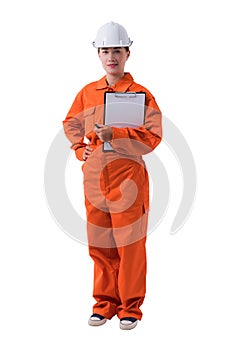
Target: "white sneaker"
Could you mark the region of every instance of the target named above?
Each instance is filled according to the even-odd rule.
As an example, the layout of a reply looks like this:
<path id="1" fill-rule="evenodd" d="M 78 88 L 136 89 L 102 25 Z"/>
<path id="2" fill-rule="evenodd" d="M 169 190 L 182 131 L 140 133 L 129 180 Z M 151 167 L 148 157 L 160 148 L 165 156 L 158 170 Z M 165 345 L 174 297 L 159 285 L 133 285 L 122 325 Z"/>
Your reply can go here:
<path id="1" fill-rule="evenodd" d="M 120 325 L 119 323 L 120 329 L 125 330 L 130 330 L 136 327 L 136 326 L 138 322 L 139 321 L 135 318 L 131 317 L 125 317 L 127 318 L 122 318 L 120 321 Z"/>
<path id="2" fill-rule="evenodd" d="M 94 314 L 89 318 L 88 323 L 91 326 L 99 326 L 104 324 L 105 322 L 106 324 L 107 319 L 103 316 L 98 314 Z"/>

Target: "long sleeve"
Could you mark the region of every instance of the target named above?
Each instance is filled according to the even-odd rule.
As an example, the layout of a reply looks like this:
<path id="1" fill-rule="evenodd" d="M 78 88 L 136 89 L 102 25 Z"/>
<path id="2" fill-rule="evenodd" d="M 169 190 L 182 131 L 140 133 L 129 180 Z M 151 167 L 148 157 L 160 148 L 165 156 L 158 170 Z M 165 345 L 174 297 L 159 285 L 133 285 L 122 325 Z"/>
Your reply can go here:
<path id="1" fill-rule="evenodd" d="M 114 150 L 119 153 L 131 155 L 143 155 L 148 153 L 155 149 L 162 139 L 162 113 L 157 105 L 153 96 L 152 96 L 147 99 L 147 104 L 145 114 L 145 124 L 137 128 L 118 128 L 114 127 L 112 128 L 113 132 L 111 144 Z"/>
<path id="2" fill-rule="evenodd" d="M 82 158 L 84 150 L 86 146 L 86 144 L 84 141 L 85 132 L 84 119 L 83 105 L 81 99 L 82 101 L 82 96 L 81 92 L 79 92 L 76 97 L 64 121 L 63 122 L 64 131 L 67 137 L 71 143 L 71 147 L 75 152 L 76 156 L 79 160 L 83 160 Z"/>

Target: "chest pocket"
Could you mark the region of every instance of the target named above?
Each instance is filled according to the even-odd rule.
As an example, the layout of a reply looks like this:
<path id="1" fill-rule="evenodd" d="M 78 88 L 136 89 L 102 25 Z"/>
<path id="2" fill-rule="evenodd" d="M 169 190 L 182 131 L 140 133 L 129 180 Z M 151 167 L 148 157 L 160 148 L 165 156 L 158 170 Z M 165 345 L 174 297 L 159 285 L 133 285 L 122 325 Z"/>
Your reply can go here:
<path id="1" fill-rule="evenodd" d="M 97 123 L 103 124 L 104 114 L 104 105 L 99 105 L 101 106 L 96 106 L 89 108 L 84 111 L 85 130 L 85 135 L 86 135 L 92 132 L 94 128 L 94 124 Z"/>
<path id="2" fill-rule="evenodd" d="M 96 107 L 92 107 L 84 111 L 84 119 L 85 131 L 85 135 L 86 135 L 93 131 L 94 127 L 95 119 L 95 113 Z"/>

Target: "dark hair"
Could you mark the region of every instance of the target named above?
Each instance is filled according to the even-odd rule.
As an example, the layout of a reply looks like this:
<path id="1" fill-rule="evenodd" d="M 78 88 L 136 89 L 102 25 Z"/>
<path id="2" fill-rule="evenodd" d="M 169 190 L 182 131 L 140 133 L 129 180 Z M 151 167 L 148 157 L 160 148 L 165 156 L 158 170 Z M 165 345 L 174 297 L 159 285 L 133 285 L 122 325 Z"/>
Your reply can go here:
<path id="1" fill-rule="evenodd" d="M 130 51 L 128 46 L 124 46 L 124 48 L 128 53 Z M 98 48 L 98 53 L 99 53 L 101 48 Z"/>

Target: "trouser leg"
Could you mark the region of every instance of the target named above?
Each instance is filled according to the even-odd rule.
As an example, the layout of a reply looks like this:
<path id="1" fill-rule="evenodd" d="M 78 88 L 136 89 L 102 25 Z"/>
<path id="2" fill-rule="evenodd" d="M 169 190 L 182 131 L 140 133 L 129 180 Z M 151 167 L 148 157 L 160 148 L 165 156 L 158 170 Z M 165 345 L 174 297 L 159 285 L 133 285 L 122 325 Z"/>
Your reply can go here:
<path id="1" fill-rule="evenodd" d="M 117 280 L 118 280 L 119 262 L 120 258 L 113 237 L 113 231 L 111 225 L 111 218 L 108 212 L 101 211 L 88 203 L 87 208 L 87 228 L 89 247 L 89 256 L 93 259 L 94 263 L 93 297 L 97 301 L 93 307 L 93 313 L 98 313 L 109 319 L 113 317 L 116 313 L 116 309 L 120 302 Z"/>
<path id="2" fill-rule="evenodd" d="M 146 290 L 146 272 L 147 268 L 146 253 L 146 236 L 147 230 L 148 212 L 145 212 L 144 207 L 141 205 L 135 208 L 135 214 L 138 219 L 131 224 L 121 227 L 120 228 L 120 223 L 124 221 L 125 223 L 125 214 L 119 215 L 112 215 L 112 224 L 115 228 L 113 230 L 120 261 L 118 279 L 118 289 L 121 302 L 117 309 L 117 314 L 119 318 L 128 317 L 134 317 L 140 320 L 142 317 L 142 312 L 140 308 L 144 301 Z M 126 213 L 129 217 L 130 213 Z"/>
<path id="3" fill-rule="evenodd" d="M 116 313 L 116 309 L 120 304 L 120 300 L 117 281 L 118 279 L 119 254 L 116 248 L 105 248 L 95 247 L 89 246 L 89 252 L 91 257 L 94 261 L 94 273 L 93 296 L 97 302 L 93 307 L 93 313 L 97 313 L 102 315 L 109 319 L 111 319 Z"/>
<path id="4" fill-rule="evenodd" d="M 120 257 L 120 261 L 118 281 L 118 287 L 121 303 L 117 309 L 117 314 L 119 318 L 128 317 L 134 317 L 140 320 L 142 317 L 142 313 L 140 307 L 143 303 L 146 291 L 146 251 L 145 244 L 146 240 L 147 239 L 143 238 L 136 242 L 126 246 L 118 247 L 118 252 Z"/>

